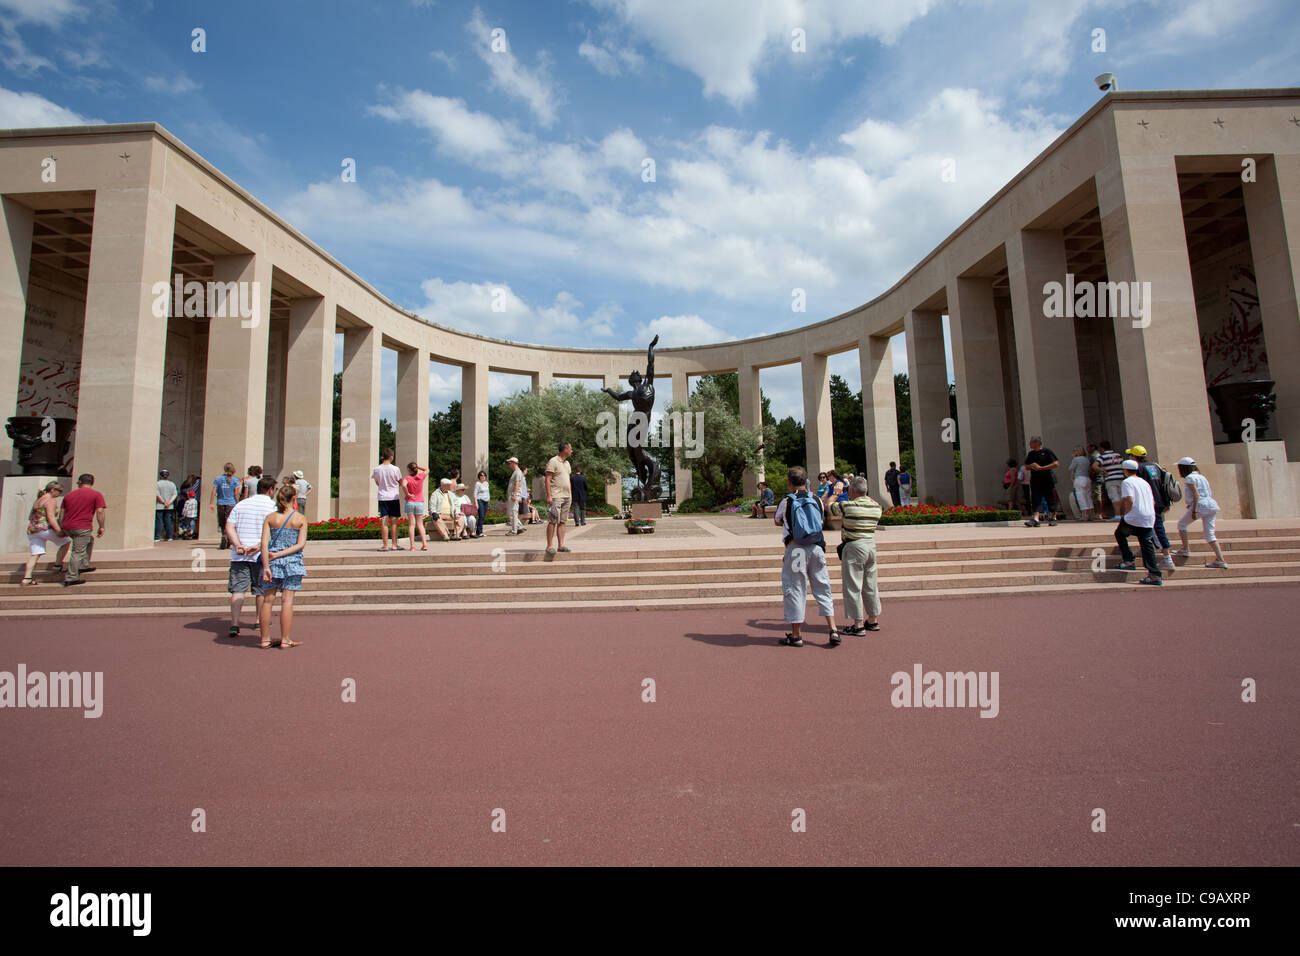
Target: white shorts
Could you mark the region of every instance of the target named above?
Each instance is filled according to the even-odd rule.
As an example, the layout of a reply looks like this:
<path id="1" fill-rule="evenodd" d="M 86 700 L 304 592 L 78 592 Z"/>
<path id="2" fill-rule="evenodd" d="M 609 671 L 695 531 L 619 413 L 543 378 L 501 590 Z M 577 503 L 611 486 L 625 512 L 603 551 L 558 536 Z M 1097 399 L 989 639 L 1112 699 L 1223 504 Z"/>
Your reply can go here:
<path id="1" fill-rule="evenodd" d="M 50 543 L 55 544 L 58 548 L 71 542 L 70 537 L 60 536 L 50 529 L 46 530 L 34 535 L 30 534 L 27 535 L 31 555 L 38 556 L 46 554 Z"/>
<path id="2" fill-rule="evenodd" d="M 1201 520 L 1202 524 L 1204 539 L 1207 543 L 1215 542 L 1215 526 L 1218 510 L 1207 510 L 1198 507 L 1197 514 L 1193 519 L 1191 510 L 1189 506 L 1176 525 L 1180 531 L 1187 531 L 1194 520 Z"/>
<path id="3" fill-rule="evenodd" d="M 1109 500 L 1113 503 L 1118 503 L 1122 498 L 1122 482 L 1105 481 L 1105 490 Z"/>

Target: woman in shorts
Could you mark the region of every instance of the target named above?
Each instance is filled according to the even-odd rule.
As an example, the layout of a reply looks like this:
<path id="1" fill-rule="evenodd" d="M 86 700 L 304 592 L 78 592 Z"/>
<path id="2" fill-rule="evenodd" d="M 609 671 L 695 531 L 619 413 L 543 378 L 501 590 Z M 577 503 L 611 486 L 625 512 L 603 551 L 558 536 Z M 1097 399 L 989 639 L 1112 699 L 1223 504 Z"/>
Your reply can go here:
<path id="1" fill-rule="evenodd" d="M 1181 541 L 1181 548 L 1172 554 L 1190 558 L 1188 531 L 1191 523 L 1199 519 L 1202 523 L 1204 539 L 1214 551 L 1217 560 L 1205 564 L 1209 568 L 1227 569 L 1221 547 L 1215 535 L 1215 524 L 1219 506 L 1212 494 L 1208 479 L 1199 472 L 1195 460 L 1186 456 L 1176 463 L 1185 486 L 1184 497 L 1188 507 L 1177 525 Z"/>
<path id="2" fill-rule="evenodd" d="M 259 616 L 260 648 L 276 647 L 291 648 L 302 644 L 291 639 L 293 615 L 293 594 L 301 589 L 302 580 L 306 575 L 302 554 L 307 540 L 307 522 L 296 506 L 296 488 L 291 485 L 279 488 L 276 497 L 277 511 L 267 516 L 263 524 L 261 551 L 263 594 Z M 277 591 L 281 596 L 281 640 L 274 643 L 270 640 L 271 613 Z"/>
<path id="3" fill-rule="evenodd" d="M 25 566 L 21 586 L 33 586 L 38 583 L 33 576 L 39 560 L 46 552 L 50 543 L 57 545 L 56 562 L 49 569 L 57 574 L 64 570 L 63 564 L 72 540 L 64 534 L 58 519 L 59 500 L 64 490 L 60 482 L 52 481 L 47 484 L 29 512 L 27 532 L 30 553 Z"/>
<path id="4" fill-rule="evenodd" d="M 404 513 L 408 522 L 409 547 L 411 551 L 415 550 L 415 531 L 417 527 L 422 544 L 420 550 L 427 551 L 428 542 L 424 518 L 426 513 L 425 494 L 424 488 L 428 472 L 427 467 L 417 465 L 414 461 L 407 464 L 408 475 L 402 479 L 401 486 Z"/>

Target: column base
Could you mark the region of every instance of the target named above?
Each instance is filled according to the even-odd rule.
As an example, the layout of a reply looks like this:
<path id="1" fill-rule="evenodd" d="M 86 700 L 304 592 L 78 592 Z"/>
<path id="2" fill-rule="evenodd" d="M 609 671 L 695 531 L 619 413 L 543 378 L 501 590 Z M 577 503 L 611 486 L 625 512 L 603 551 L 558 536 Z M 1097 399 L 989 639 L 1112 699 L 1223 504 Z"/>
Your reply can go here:
<path id="1" fill-rule="evenodd" d="M 1240 516 L 1252 518 L 1283 518 L 1300 516 L 1300 462 L 1288 462 L 1285 441 L 1258 441 L 1215 445 L 1216 471 L 1224 478 L 1229 478 L 1227 466 L 1235 466 Z M 1218 499 L 1218 486 L 1212 483 L 1212 489 L 1221 506 L 1227 511 L 1229 503 Z"/>

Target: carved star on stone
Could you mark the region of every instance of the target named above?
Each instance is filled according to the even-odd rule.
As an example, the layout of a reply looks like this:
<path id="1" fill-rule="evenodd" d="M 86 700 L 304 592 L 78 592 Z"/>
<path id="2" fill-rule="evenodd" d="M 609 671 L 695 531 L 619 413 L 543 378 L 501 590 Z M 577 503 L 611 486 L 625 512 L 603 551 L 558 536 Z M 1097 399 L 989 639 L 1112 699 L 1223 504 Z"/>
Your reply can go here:
<path id="1" fill-rule="evenodd" d="M 1144 119 L 1139 121 L 1138 121 L 1137 125 L 1141 126 L 1145 130 L 1149 125 L 1148 121 Z"/>
<path id="2" fill-rule="evenodd" d="M 1224 123 L 1221 118 L 1216 118 L 1213 124 L 1218 126 L 1222 129 L 1224 127 Z"/>
<path id="3" fill-rule="evenodd" d="M 118 158 L 121 158 L 124 162 L 130 159 L 130 154 L 125 153 L 120 154 Z"/>
<path id="4" fill-rule="evenodd" d="M 1290 121 L 1295 125 L 1300 126 L 1300 119 L 1293 115 Z"/>

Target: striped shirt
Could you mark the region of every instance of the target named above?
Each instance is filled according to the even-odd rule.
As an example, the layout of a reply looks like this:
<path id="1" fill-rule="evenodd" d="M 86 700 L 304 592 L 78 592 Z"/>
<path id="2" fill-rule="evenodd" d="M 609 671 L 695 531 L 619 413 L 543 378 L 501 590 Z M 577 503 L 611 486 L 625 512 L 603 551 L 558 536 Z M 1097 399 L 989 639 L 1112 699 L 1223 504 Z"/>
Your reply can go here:
<path id="1" fill-rule="evenodd" d="M 236 504 L 226 523 L 235 525 L 241 546 L 260 548 L 264 521 L 267 516 L 277 510 L 275 499 L 263 494 L 254 494 Z M 231 562 L 256 562 L 261 560 L 260 551 L 245 555 L 237 553 L 231 548 Z"/>
<path id="2" fill-rule="evenodd" d="M 1098 463 L 1103 470 L 1105 482 L 1122 482 L 1125 476 L 1122 466 L 1123 458 L 1120 454 L 1112 450 L 1101 453 L 1098 459 Z"/>
<path id="3" fill-rule="evenodd" d="M 831 514 L 843 518 L 842 539 L 846 541 L 865 539 L 873 540 L 876 527 L 882 514 L 882 506 L 867 495 L 841 502 L 837 501 L 830 504 L 829 509 Z"/>

